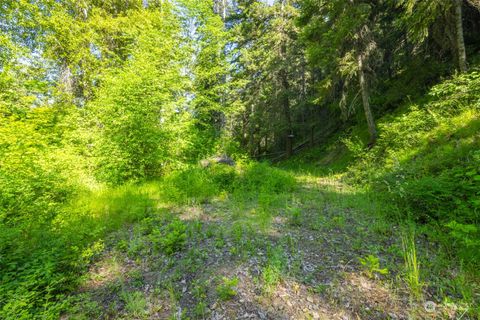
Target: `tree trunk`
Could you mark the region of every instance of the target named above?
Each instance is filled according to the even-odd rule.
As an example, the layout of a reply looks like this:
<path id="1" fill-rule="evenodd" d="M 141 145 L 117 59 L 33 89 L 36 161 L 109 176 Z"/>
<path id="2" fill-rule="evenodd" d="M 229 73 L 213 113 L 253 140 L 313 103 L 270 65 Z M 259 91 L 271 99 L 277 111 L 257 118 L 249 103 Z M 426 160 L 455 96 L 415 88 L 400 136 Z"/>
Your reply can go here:
<path id="1" fill-rule="evenodd" d="M 249 133 L 248 142 L 248 146 L 249 152 L 251 156 L 255 156 L 255 136 L 254 138 L 255 130 L 255 125 L 253 120 L 252 117 L 253 116 L 255 111 L 254 108 L 253 104 L 252 104 L 250 109 L 250 113 L 248 125 L 248 135 Z"/>
<path id="2" fill-rule="evenodd" d="M 286 158 L 288 158 L 292 156 L 293 152 L 293 137 L 292 135 L 288 135 L 287 137 L 286 144 Z"/>
<path id="3" fill-rule="evenodd" d="M 222 0 L 222 19 L 225 23 L 226 19 L 227 9 L 227 4 L 226 0 Z"/>
<path id="4" fill-rule="evenodd" d="M 368 89 L 367 84 L 365 80 L 365 76 L 363 66 L 363 58 L 360 53 L 358 56 L 358 66 L 359 70 L 358 72 L 359 78 L 359 82 L 361 91 L 363 106 L 367 122 L 370 138 L 369 145 L 372 146 L 376 141 L 377 137 L 377 133 L 375 124 L 373 116 L 371 110 L 369 102 Z"/>
<path id="5" fill-rule="evenodd" d="M 457 51 L 460 72 L 465 73 L 467 70 L 466 53 L 464 39 L 462 21 L 462 0 L 454 0 L 455 18 L 456 39 Z"/>
<path id="6" fill-rule="evenodd" d="M 291 117 L 290 104 L 289 93 L 290 85 L 288 80 L 287 57 L 287 46 L 286 41 L 287 35 L 283 27 L 280 31 L 282 35 L 282 41 L 280 47 L 280 55 L 283 65 L 279 71 L 280 81 L 282 88 L 282 101 L 283 111 L 286 123 L 287 128 L 286 137 L 286 157 L 289 158 L 293 153 L 293 130 Z M 285 8 L 288 4 L 288 0 L 284 0 L 281 4 L 281 10 L 282 18 L 286 20 L 285 13 Z"/>
<path id="7" fill-rule="evenodd" d="M 314 145 L 314 137 L 315 127 L 313 126 L 311 126 L 310 131 L 310 146 L 313 147 Z"/>
<path id="8" fill-rule="evenodd" d="M 286 123 L 287 128 L 286 137 L 286 158 L 290 157 L 293 153 L 292 144 L 293 136 L 293 132 L 291 116 L 290 108 L 289 91 L 289 83 L 287 78 L 287 74 L 284 70 L 281 74 L 281 80 L 283 92 L 282 93 L 282 99 L 283 111 Z"/>
<path id="9" fill-rule="evenodd" d="M 264 146 L 265 154 L 268 154 L 268 146 L 269 148 L 268 141 L 268 136 L 269 135 L 265 136 L 265 142 Z"/>

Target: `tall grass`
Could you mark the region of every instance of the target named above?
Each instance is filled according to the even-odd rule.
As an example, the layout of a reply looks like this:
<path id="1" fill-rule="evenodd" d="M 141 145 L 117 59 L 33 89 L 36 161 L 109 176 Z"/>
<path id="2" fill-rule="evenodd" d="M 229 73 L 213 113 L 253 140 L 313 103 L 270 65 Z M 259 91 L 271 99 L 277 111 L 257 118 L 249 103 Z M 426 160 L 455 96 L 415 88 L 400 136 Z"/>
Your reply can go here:
<path id="1" fill-rule="evenodd" d="M 417 256 L 414 231 L 405 231 L 402 235 L 402 247 L 405 266 L 405 281 L 412 295 L 416 299 L 420 299 L 422 296 L 422 291 L 423 285 L 420 279 L 420 265 Z"/>

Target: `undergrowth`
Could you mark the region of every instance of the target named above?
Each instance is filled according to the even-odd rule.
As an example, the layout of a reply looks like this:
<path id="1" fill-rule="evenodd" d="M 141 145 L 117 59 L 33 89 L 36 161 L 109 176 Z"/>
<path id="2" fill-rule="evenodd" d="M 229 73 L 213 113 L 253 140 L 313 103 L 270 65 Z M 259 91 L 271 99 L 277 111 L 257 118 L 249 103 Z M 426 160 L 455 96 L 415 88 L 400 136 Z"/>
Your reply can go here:
<path id="1" fill-rule="evenodd" d="M 345 180 L 351 183 L 371 186 L 372 190 L 381 194 L 404 209 L 402 219 L 410 219 L 421 224 L 430 224 L 447 235 L 438 240 L 454 245 L 460 258 L 467 264 L 478 264 L 480 260 L 479 233 L 478 233 L 480 201 L 480 102 L 478 95 L 480 88 L 480 72 L 475 71 L 454 78 L 431 88 L 427 101 L 421 104 L 413 103 L 395 113 L 383 117 L 379 123 L 380 132 L 378 143 L 370 150 L 355 147 L 355 138 L 348 139 L 347 145 L 357 161 L 348 168 Z"/>
<path id="2" fill-rule="evenodd" d="M 78 284 L 79 277 L 104 249 L 104 241 L 108 234 L 124 226 L 149 217 L 154 212 L 163 213 L 159 207 L 161 203 L 171 206 L 178 206 L 210 201 L 230 194 L 241 199 L 258 199 L 267 213 L 267 208 L 271 200 L 271 194 L 285 193 L 294 189 L 297 182 L 292 175 L 271 167 L 265 163 L 246 163 L 235 167 L 220 165 L 213 165 L 207 168 L 192 166 L 166 175 L 163 179 L 139 184 L 129 184 L 116 188 L 106 188 L 90 191 L 80 191 L 50 205 L 40 203 L 40 207 L 32 201 L 33 207 L 26 210 L 24 216 L 18 215 L 23 220 L 22 224 L 7 220 L 0 224 L 0 239 L 2 280 L 0 286 L 0 318 L 8 319 L 14 316 L 21 319 L 42 318 L 56 318 L 70 305 L 68 295 Z M 168 219 L 163 221 L 164 225 L 154 227 L 146 222 L 141 224 L 148 228 L 149 238 L 153 248 L 166 254 L 171 255 L 183 249 L 188 231 L 183 223 L 177 219 Z M 141 241 L 135 246 L 135 241 L 125 242 L 120 241 L 118 247 L 124 247 L 133 257 L 144 249 Z M 35 221 L 36 217 L 30 213 L 35 210 L 40 213 L 49 211 L 49 216 L 41 221 Z M 127 303 L 134 309 L 137 299 L 130 300 L 126 295 Z"/>

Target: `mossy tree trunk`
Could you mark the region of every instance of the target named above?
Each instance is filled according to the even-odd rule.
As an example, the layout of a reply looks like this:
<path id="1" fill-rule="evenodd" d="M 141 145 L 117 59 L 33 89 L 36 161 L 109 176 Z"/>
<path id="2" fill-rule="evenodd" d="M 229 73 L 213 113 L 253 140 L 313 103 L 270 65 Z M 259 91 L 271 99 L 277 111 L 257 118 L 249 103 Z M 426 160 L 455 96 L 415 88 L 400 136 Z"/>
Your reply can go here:
<path id="1" fill-rule="evenodd" d="M 467 70 L 466 52 L 464 40 L 462 20 L 462 0 L 454 0 L 455 19 L 456 41 L 458 60 L 460 72 L 465 73 Z"/>
<path id="2" fill-rule="evenodd" d="M 370 106 L 369 99 L 368 86 L 365 79 L 365 75 L 363 58 L 362 54 L 358 54 L 358 74 L 363 106 L 367 122 L 370 137 L 369 146 L 375 144 L 377 137 L 377 132 L 375 123 L 372 112 Z"/>

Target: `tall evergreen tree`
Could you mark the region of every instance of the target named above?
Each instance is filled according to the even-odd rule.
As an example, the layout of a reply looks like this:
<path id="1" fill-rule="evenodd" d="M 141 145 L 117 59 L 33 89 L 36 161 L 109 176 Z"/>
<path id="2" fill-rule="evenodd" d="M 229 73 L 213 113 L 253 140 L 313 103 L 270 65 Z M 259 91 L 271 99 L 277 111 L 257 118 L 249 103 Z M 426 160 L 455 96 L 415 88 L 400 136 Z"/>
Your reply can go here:
<path id="1" fill-rule="evenodd" d="M 362 99 L 362 103 L 370 135 L 370 144 L 375 144 L 377 132 L 370 104 L 370 75 L 374 75 L 374 69 L 380 57 L 380 48 L 378 48 L 376 36 L 378 32 L 377 18 L 379 13 L 371 1 L 349 1 L 345 0 L 325 1 L 313 1 L 307 0 L 302 3 L 302 15 L 299 22 L 303 25 L 303 36 L 308 44 L 308 52 L 311 63 L 321 69 L 324 92 L 341 91 L 340 106 L 346 114 L 351 111 L 347 104 L 347 97 L 352 89 L 352 83 L 356 82 Z"/>
<path id="2" fill-rule="evenodd" d="M 287 157 L 292 154 L 295 131 L 295 110 L 304 98 L 306 83 L 309 76 L 305 66 L 303 47 L 297 40 L 298 31 L 294 21 L 298 13 L 295 1 L 275 1 L 271 6 L 259 1 L 238 1 L 236 15 L 232 17 L 234 38 L 237 51 L 235 78 L 239 81 L 244 81 L 244 86 L 237 93 L 237 98 L 242 102 L 244 110 L 240 115 L 243 125 L 239 130 L 243 147 L 247 147 L 252 155 L 257 155 L 263 152 L 279 151 L 284 153 Z"/>
<path id="3" fill-rule="evenodd" d="M 453 0 L 449 1 L 437 0 L 428 1 L 410 0 L 403 0 L 398 3 L 405 9 L 405 17 L 407 26 L 409 33 L 414 41 L 421 43 L 426 40 L 431 32 L 436 32 L 444 35 L 448 38 L 440 37 L 439 41 L 449 43 L 450 49 L 457 58 L 458 63 L 458 67 L 461 72 L 466 72 L 467 68 L 467 61 L 464 37 L 462 17 L 462 8 L 465 2 L 464 0 Z"/>

